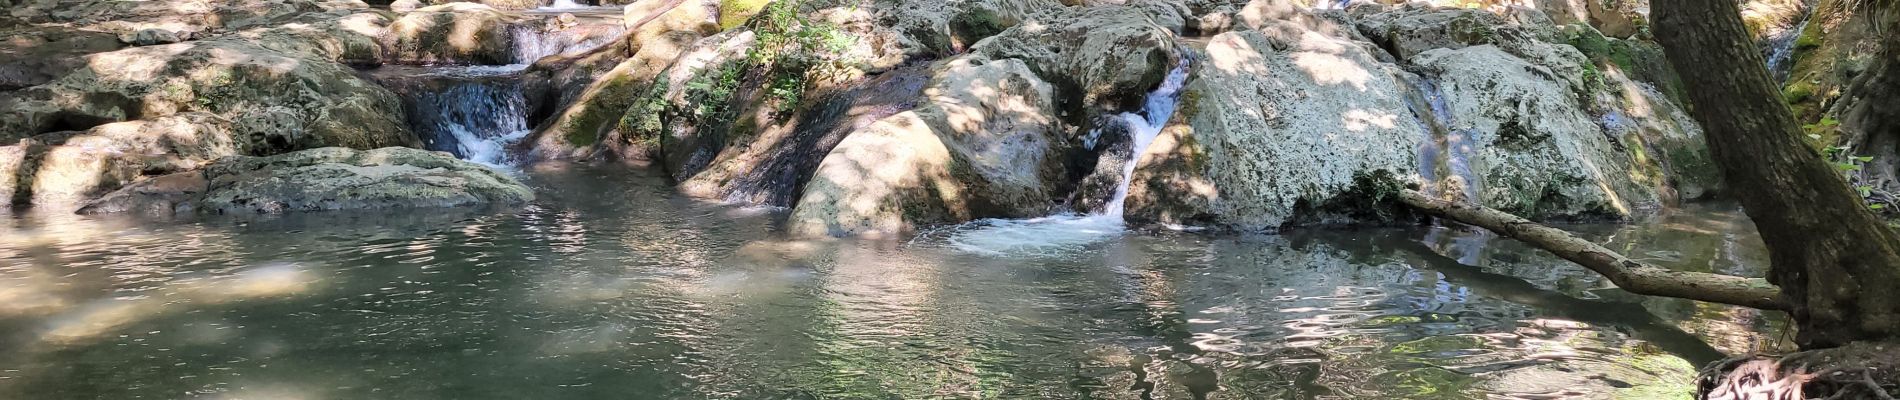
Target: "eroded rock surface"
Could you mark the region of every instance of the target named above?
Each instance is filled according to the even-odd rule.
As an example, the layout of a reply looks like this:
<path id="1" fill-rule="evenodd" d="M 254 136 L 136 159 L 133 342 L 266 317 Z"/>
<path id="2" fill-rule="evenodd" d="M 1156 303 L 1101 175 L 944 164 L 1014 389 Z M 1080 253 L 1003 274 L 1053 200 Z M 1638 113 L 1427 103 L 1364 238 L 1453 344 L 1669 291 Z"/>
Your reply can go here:
<path id="1" fill-rule="evenodd" d="M 229 157 L 198 171 L 143 181 L 108 195 L 83 207 L 80 213 L 144 212 L 163 214 L 186 212 L 225 214 L 247 214 L 364 209 L 452 207 L 523 204 L 534 199 L 533 191 L 513 178 L 489 168 L 440 153 L 406 148 L 387 148 L 363 151 L 343 148 L 321 148 L 268 157 Z"/>

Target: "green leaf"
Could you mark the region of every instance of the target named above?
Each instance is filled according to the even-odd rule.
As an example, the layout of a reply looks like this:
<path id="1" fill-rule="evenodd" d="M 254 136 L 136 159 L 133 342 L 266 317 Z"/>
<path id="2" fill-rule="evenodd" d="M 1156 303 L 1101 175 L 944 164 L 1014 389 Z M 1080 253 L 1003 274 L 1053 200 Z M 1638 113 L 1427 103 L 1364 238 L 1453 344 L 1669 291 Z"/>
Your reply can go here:
<path id="1" fill-rule="evenodd" d="M 1856 160 L 1860 162 L 1871 162 L 1873 159 L 1873 157 L 1867 156 L 1864 156 L 1860 157 L 1855 157 Z"/>

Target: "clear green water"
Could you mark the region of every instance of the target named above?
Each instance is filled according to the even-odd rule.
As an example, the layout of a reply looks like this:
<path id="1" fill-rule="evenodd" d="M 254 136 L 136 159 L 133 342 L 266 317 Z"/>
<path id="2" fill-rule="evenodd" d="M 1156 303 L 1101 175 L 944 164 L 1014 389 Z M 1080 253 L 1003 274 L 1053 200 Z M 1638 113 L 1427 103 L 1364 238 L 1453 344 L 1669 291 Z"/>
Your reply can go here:
<path id="1" fill-rule="evenodd" d="M 1390 229 L 1247 236 L 1154 232 L 1129 234 L 1096 243 L 1028 253 L 985 254 L 956 249 L 941 233 L 906 242 L 790 241 L 773 234 L 779 216 L 773 212 L 706 204 L 672 196 L 659 178 L 638 172 L 572 167 L 526 173 L 543 197 L 532 207 L 495 213 L 436 211 L 310 214 L 243 220 L 216 218 L 169 222 L 22 213 L 0 225 L 0 399 L 238 399 L 1165 398 L 1652 398 L 1683 393 L 1694 366 L 1719 355 L 1773 345 L 1782 327 L 1777 319 L 1747 310 L 1627 295 L 1580 269 L 1507 240 L 1448 230 Z M 1759 271 L 1765 255 L 1738 212 L 1717 208 L 1691 210 L 1630 226 L 1573 226 L 1647 261 L 1680 268 L 1745 274 Z"/>

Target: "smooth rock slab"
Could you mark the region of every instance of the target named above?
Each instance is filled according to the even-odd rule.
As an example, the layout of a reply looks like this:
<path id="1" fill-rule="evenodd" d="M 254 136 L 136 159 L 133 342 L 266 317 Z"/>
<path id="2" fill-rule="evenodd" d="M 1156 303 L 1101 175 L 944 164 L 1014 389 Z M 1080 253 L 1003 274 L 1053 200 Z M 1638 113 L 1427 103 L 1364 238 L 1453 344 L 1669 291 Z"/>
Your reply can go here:
<path id="1" fill-rule="evenodd" d="M 271 214 L 298 211 L 450 207 L 523 204 L 535 198 L 532 190 L 515 179 L 491 169 L 439 153 L 409 148 L 389 148 L 361 151 L 344 148 L 321 148 L 268 157 L 231 157 L 198 171 L 145 180 L 98 199 L 78 211 L 83 214 L 139 211 L 160 214 L 191 212 L 215 214 Z"/>

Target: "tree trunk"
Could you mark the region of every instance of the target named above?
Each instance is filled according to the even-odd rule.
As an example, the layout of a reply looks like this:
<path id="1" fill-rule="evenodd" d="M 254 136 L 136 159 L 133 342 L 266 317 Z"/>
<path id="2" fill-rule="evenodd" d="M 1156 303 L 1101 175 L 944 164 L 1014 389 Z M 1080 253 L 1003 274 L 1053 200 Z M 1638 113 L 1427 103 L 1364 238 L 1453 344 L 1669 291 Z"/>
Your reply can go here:
<path id="1" fill-rule="evenodd" d="M 1599 245 L 1557 229 L 1544 226 L 1503 211 L 1433 198 L 1417 191 L 1406 190 L 1399 193 L 1399 201 L 1423 212 L 1483 228 L 1530 244 L 1603 275 L 1623 289 L 1636 294 L 1672 297 L 1773 310 L 1785 309 L 1776 288 L 1761 280 L 1726 275 L 1677 271 L 1636 262 Z"/>
<path id="2" fill-rule="evenodd" d="M 1671 64 L 1678 66 L 1692 106 L 1692 114 L 1705 130 L 1710 147 L 1730 186 L 1761 233 L 1772 257 L 1768 280 L 1780 287 L 1798 328 L 1796 342 L 1805 348 L 1833 347 L 1855 341 L 1900 337 L 1900 254 L 1894 233 L 1865 207 L 1858 195 L 1832 166 L 1802 142 L 1800 128 L 1781 97 L 1743 25 L 1735 0 L 1671 0 L 1652 3 L 1656 34 Z"/>

